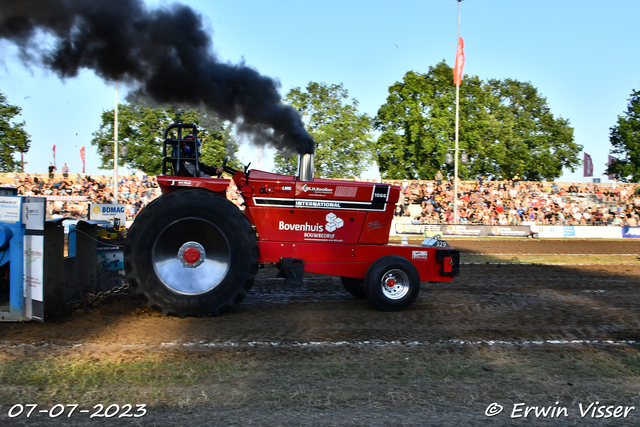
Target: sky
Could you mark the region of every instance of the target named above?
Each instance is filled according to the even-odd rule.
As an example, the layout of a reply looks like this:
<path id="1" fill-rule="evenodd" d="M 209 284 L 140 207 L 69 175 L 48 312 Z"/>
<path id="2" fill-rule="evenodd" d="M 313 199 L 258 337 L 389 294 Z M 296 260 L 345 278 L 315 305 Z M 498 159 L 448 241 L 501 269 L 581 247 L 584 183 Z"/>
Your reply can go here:
<path id="1" fill-rule="evenodd" d="M 222 61 L 236 64 L 242 62 L 263 74 L 278 80 L 282 97 L 293 87 L 304 87 L 310 82 L 342 84 L 352 98 L 358 101 L 360 112 L 373 116 L 385 102 L 389 87 L 410 71 L 425 73 L 443 59 L 453 67 L 456 52 L 458 25 L 458 2 L 454 0 L 340 0 L 186 0 L 181 2 L 200 12 L 211 31 L 215 54 Z M 545 97 L 553 115 L 569 120 L 575 139 L 594 160 L 594 177 L 609 182 L 604 172 L 610 147 L 609 130 L 626 110 L 632 90 L 640 89 L 640 56 L 636 52 L 640 36 L 637 19 L 640 14 L 640 0 L 604 0 L 465 0 L 461 3 L 460 34 L 465 43 L 465 74 L 479 76 L 482 80 L 508 78 L 529 82 Z M 82 172 L 81 147 L 86 149 L 86 174 L 111 175 L 114 169 L 99 169 L 99 156 L 91 143 L 92 133 L 98 130 L 102 111 L 113 109 L 115 102 L 114 83 L 102 80 L 86 69 L 77 77 L 61 81 L 55 74 L 36 65 L 22 63 L 15 46 L 0 40 L 0 90 L 11 104 L 22 108 L 21 117 L 31 138 L 31 148 L 25 156 L 27 173 L 45 173 L 53 157 L 52 146 L 56 144 L 56 162 L 59 172 L 66 161 L 72 174 Z M 240 160 L 257 168 L 257 150 L 243 141 L 239 155 Z M 558 182 L 586 182 L 581 165 L 574 173 L 567 169 Z M 273 150 L 265 150 L 260 157 L 260 169 L 269 170 L 273 167 Z M 124 102 L 129 87 L 118 86 L 118 100 Z M 370 168 L 362 178 L 379 178 L 376 168 Z M 148 0 L 149 7 L 161 7 L 172 2 Z M 119 174 L 128 172 L 120 167 Z"/>

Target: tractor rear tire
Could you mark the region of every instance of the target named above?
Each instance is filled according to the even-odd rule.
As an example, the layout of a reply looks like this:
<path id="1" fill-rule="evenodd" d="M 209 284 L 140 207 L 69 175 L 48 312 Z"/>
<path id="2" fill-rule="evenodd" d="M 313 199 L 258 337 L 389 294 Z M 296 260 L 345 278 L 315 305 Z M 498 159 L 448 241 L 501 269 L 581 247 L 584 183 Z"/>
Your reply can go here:
<path id="1" fill-rule="evenodd" d="M 413 264 L 405 258 L 398 255 L 387 255 L 376 260 L 369 267 L 365 276 L 364 283 L 364 289 L 368 298 L 379 308 L 384 311 L 401 311 L 406 309 L 413 304 L 419 295 L 421 283 L 419 273 Z"/>
<path id="2" fill-rule="evenodd" d="M 255 235 L 247 218 L 236 206 L 225 198 L 205 190 L 189 189 L 175 191 L 166 194 L 153 201 L 139 213 L 129 231 L 124 250 L 124 266 L 130 285 L 136 294 L 149 306 L 165 315 L 183 317 L 210 314 L 219 315 L 242 301 L 252 285 L 258 265 L 258 248 Z"/>
<path id="3" fill-rule="evenodd" d="M 356 298 L 363 299 L 367 297 L 365 292 L 363 279 L 342 276 L 341 281 L 346 291 Z"/>

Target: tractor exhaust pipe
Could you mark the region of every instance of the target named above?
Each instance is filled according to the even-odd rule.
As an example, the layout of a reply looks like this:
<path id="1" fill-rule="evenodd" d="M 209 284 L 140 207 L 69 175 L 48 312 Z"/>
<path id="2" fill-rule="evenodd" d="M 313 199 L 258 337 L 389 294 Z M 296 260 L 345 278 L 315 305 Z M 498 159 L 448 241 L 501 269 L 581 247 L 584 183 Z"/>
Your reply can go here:
<path id="1" fill-rule="evenodd" d="M 314 176 L 314 153 L 308 154 L 300 154 L 298 164 L 299 162 L 299 167 L 298 176 L 300 181 L 312 181 Z"/>

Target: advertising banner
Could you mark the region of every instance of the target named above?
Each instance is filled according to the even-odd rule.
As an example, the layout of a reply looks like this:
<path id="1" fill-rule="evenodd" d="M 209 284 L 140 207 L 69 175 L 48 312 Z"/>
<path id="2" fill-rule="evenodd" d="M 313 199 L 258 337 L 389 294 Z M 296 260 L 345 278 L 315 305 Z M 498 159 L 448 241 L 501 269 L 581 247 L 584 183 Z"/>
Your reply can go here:
<path id="1" fill-rule="evenodd" d="M 619 238 L 623 237 L 622 228 L 624 227 L 614 226 L 574 226 L 576 238 Z M 638 236 L 636 237 L 640 237 L 640 227 L 637 228 Z"/>
<path id="2" fill-rule="evenodd" d="M 635 227 L 625 226 L 620 228 L 622 228 L 622 237 L 625 238 L 640 238 L 640 227 Z"/>
<path id="3" fill-rule="evenodd" d="M 126 219 L 126 204 L 89 204 L 89 220 L 109 220 L 115 218 L 121 219 L 120 220 L 123 225 Z"/>
<path id="4" fill-rule="evenodd" d="M 25 303 L 25 316 L 39 321 L 44 321 L 43 286 L 44 262 L 44 227 L 46 215 L 46 198 L 42 197 L 23 197 L 21 221 L 25 226 L 25 234 L 23 244 L 23 280 Z"/>
<path id="5" fill-rule="evenodd" d="M 23 281 L 25 301 L 25 316 L 39 321 L 44 321 L 43 288 L 44 247 L 44 237 L 36 235 L 24 235 L 24 263 L 23 267 L 24 277 Z"/>
<path id="6" fill-rule="evenodd" d="M 0 222 L 8 222 L 15 223 L 20 221 L 21 200 L 19 197 L 5 196 L 0 196 Z"/>
<path id="7" fill-rule="evenodd" d="M 396 234 L 409 234 L 422 235 L 424 226 L 421 224 L 396 223 L 395 223 L 395 230 Z"/>
<path id="8" fill-rule="evenodd" d="M 448 225 L 443 227 L 443 234 L 446 235 L 474 236 L 485 237 L 493 236 L 494 237 L 529 237 L 531 234 L 531 226 L 502 226 L 480 225 Z"/>
<path id="9" fill-rule="evenodd" d="M 595 238 L 622 238 L 622 230 L 625 227 L 607 226 L 537 226 L 540 239 L 541 238 L 576 238 L 580 239 Z M 640 237 L 640 227 L 638 227 L 638 237 Z"/>
<path id="10" fill-rule="evenodd" d="M 565 231 L 563 226 L 538 226 L 538 232 L 540 238 L 565 238 Z"/>

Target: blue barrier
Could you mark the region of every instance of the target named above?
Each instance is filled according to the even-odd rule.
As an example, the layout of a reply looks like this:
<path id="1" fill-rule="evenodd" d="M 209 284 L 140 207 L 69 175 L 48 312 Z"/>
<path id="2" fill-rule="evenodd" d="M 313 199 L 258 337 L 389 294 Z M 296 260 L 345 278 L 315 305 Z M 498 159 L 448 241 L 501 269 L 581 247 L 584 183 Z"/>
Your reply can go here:
<path id="1" fill-rule="evenodd" d="M 122 284 L 120 277 L 122 249 L 106 242 L 100 253 L 101 262 L 98 266 L 98 244 L 97 233 L 98 225 L 107 221 L 77 221 L 69 225 L 68 256 L 64 257 L 64 219 L 45 221 L 46 209 L 46 198 L 5 195 L 0 194 L 0 321 L 44 320 L 45 314 L 63 314 L 69 310 L 69 303 L 84 299 L 89 294 L 105 291 Z"/>
<path id="2" fill-rule="evenodd" d="M 46 199 L 41 197 L 23 197 L 2 195 L 0 199 L 0 270 L 3 274 L 0 286 L 0 320 L 7 321 L 13 321 L 33 319 L 44 321 L 43 292 L 44 226 Z"/>
<path id="3" fill-rule="evenodd" d="M 23 271 L 22 257 L 23 249 L 24 226 L 20 223 L 13 224 L 4 222 L 0 224 L 0 242 L 2 243 L 0 247 L 0 264 L 3 274 L 3 293 L 4 298 L 0 307 L 0 319 L 5 320 L 21 320 L 24 318 L 25 306 L 24 290 L 22 285 Z"/>

